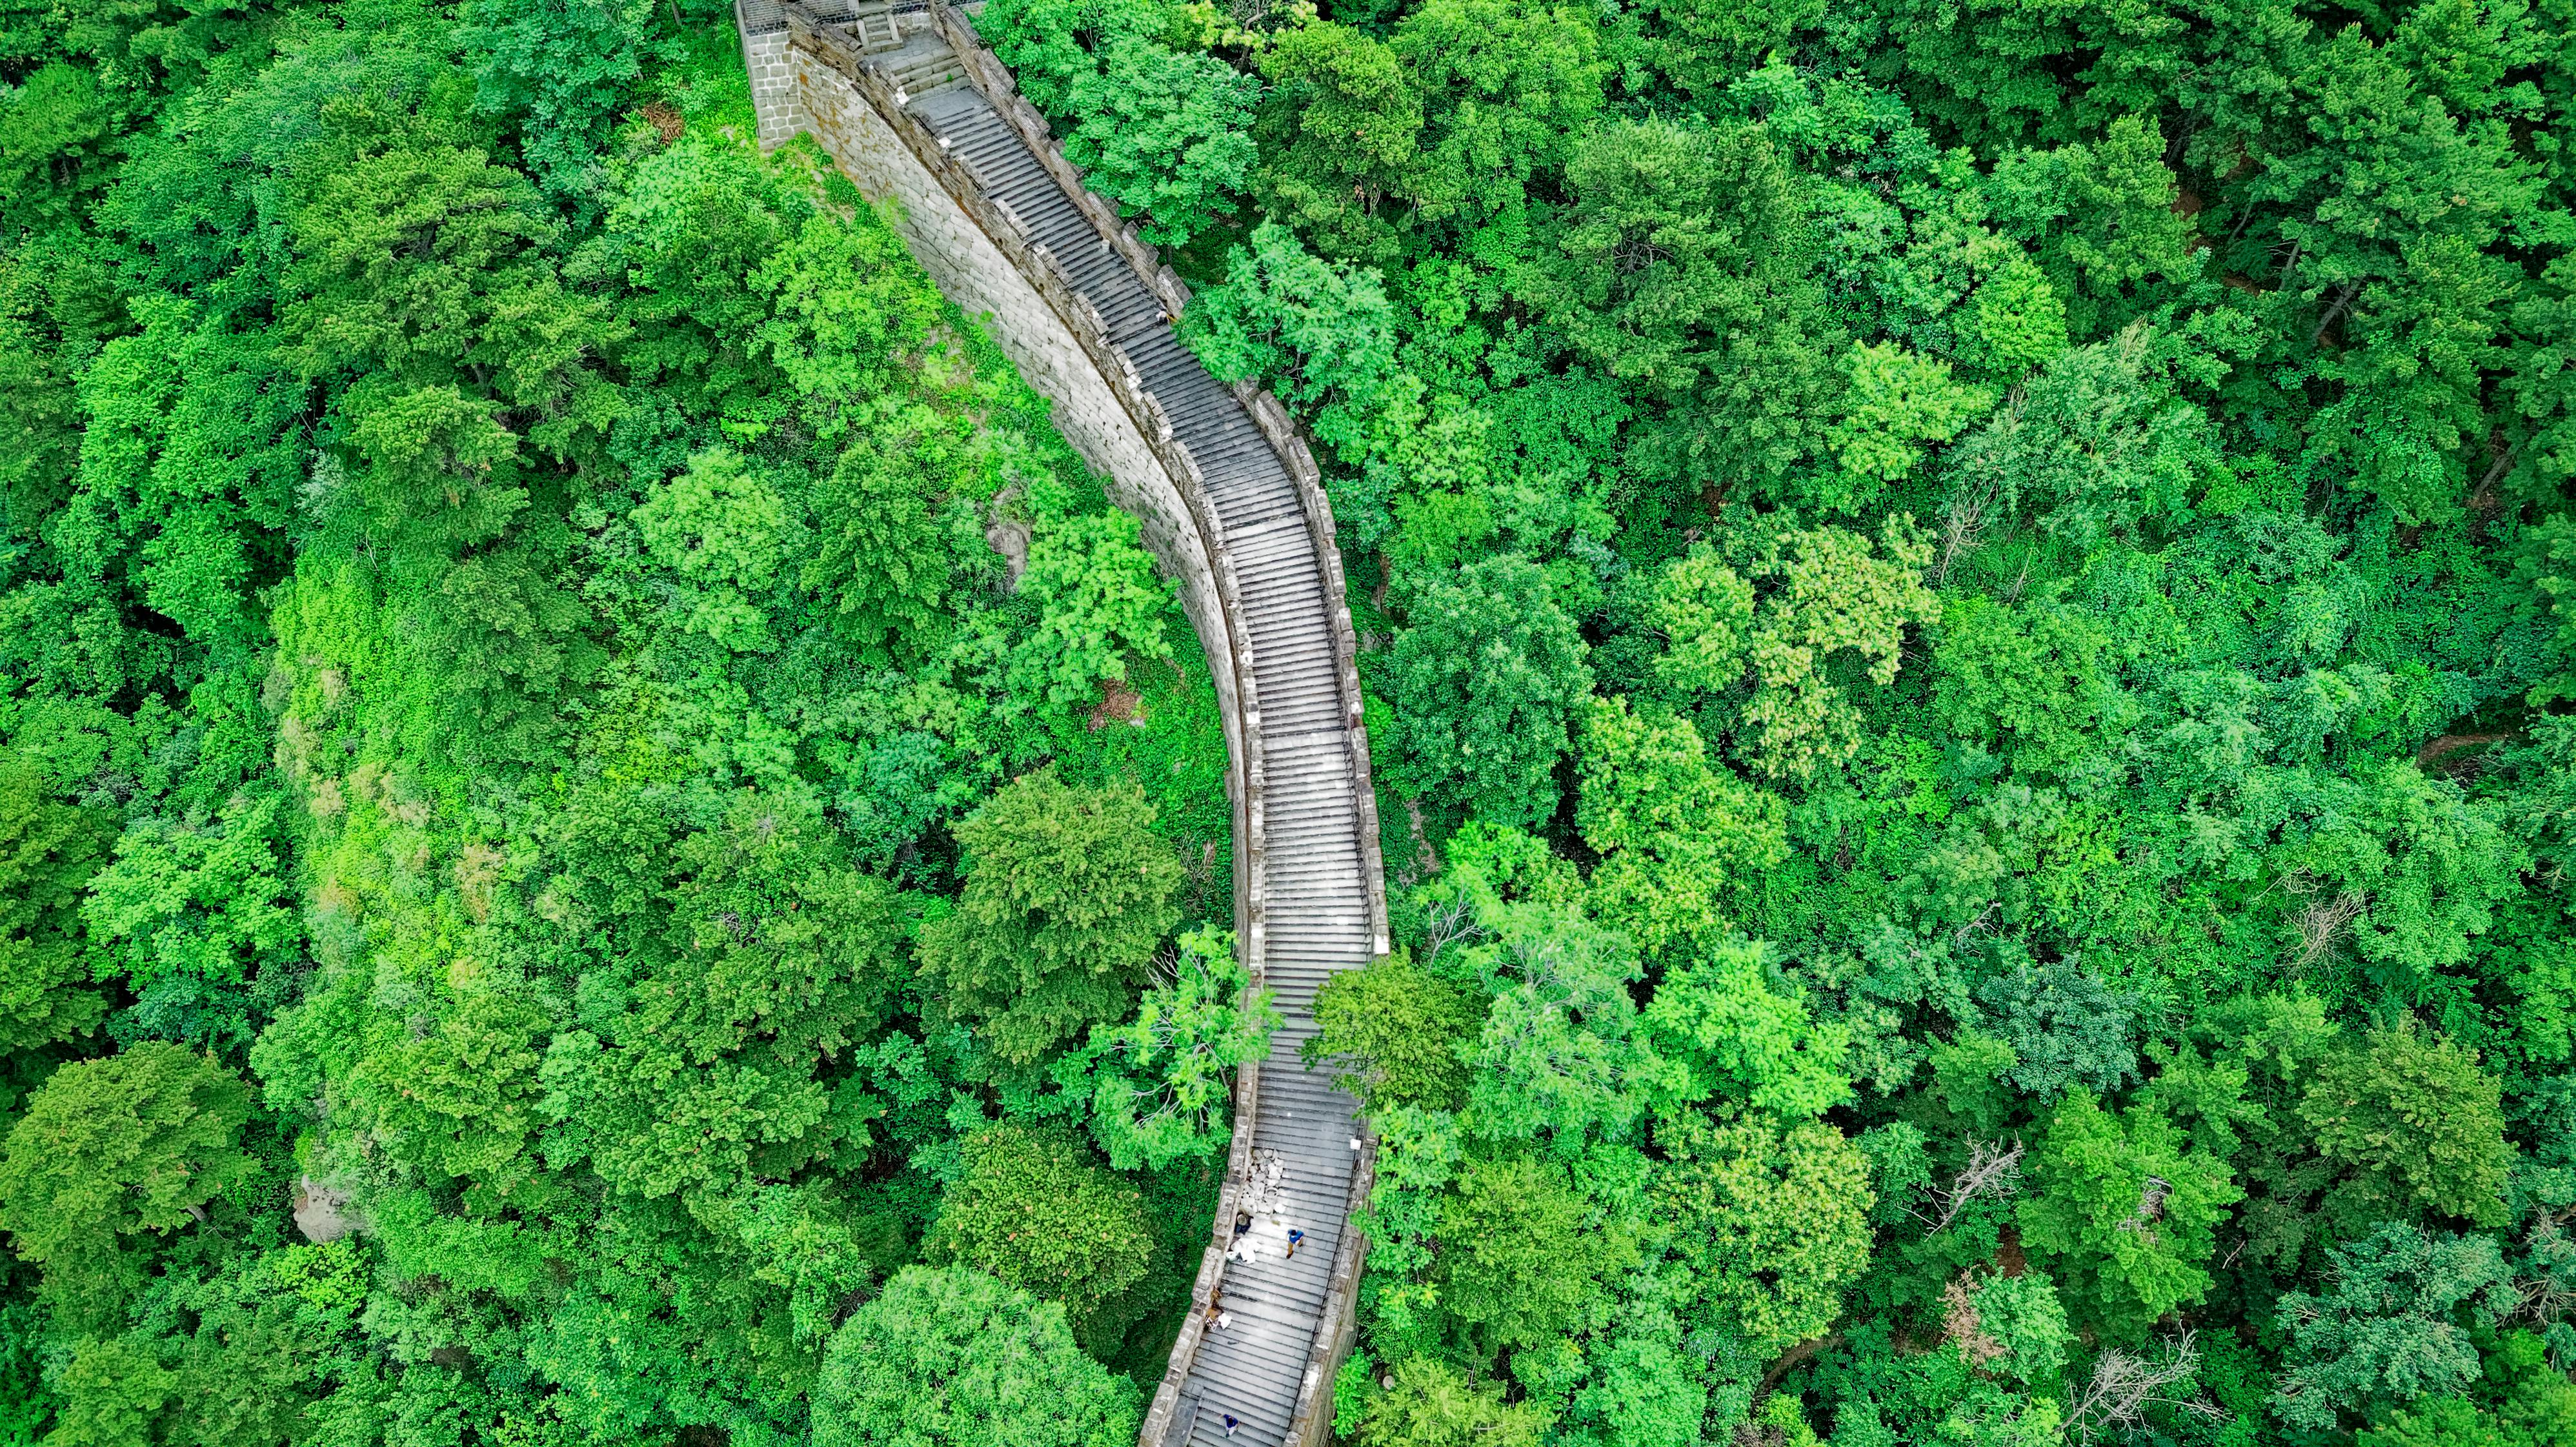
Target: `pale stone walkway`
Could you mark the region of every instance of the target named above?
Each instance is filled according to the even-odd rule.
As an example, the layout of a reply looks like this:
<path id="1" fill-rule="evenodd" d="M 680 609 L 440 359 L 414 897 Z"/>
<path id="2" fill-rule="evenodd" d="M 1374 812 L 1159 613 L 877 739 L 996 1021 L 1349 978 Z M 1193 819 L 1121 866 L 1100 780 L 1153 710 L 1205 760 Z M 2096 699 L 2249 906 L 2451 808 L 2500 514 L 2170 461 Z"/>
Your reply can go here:
<path id="1" fill-rule="evenodd" d="M 1178 279 L 1140 265 L 1141 247 L 1102 228 L 1102 206 L 1076 193 L 1043 130 L 959 12 L 918 3 L 798 5 L 797 0 L 738 0 L 765 142 L 812 126 L 809 98 L 780 59 L 792 37 L 843 71 L 873 72 L 858 87 L 907 146 L 936 146 L 929 170 L 959 161 L 977 195 L 960 199 L 971 218 L 978 198 L 1003 205 L 1025 238 L 994 237 L 1003 252 L 1033 243 L 1095 315 L 1120 366 L 1151 396 L 1140 426 L 1166 423 L 1205 502 L 1205 551 L 1229 577 L 1218 587 L 1245 700 L 1235 754 L 1241 935 L 1249 965 L 1288 1022 L 1238 1091 L 1237 1144 L 1190 1319 L 1142 1434 L 1144 1447 L 1227 1444 L 1224 1415 L 1240 1420 L 1232 1447 L 1320 1444 L 1329 1424 L 1331 1372 L 1346 1344 L 1361 1242 L 1346 1238 L 1348 1213 L 1367 1186 L 1369 1154 L 1352 1100 L 1299 1062 L 1316 990 L 1333 971 L 1363 964 L 1387 947 L 1376 825 L 1340 569 L 1313 464 L 1271 401 L 1216 383 L 1172 333 Z M 934 276 L 948 276 L 960 257 L 923 257 Z M 884 165 L 836 157 L 854 177 Z M 1254 1219 L 1239 1243 L 1232 1228 L 1238 1210 Z"/>

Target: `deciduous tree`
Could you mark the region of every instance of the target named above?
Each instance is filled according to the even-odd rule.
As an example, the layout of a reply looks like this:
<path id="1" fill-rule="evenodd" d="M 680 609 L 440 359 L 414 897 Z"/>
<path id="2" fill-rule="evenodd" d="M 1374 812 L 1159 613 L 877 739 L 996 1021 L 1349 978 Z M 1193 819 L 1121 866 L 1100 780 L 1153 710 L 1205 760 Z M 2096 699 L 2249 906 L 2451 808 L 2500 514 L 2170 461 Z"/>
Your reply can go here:
<path id="1" fill-rule="evenodd" d="M 916 953 L 922 973 L 944 992 L 949 1010 L 979 1023 L 1005 1059 L 1026 1063 L 1095 1022 L 1124 1016 L 1154 951 L 1179 916 L 1172 904 L 1183 870 L 1167 844 L 1150 832 L 1153 810 L 1135 785 L 1094 789 L 1069 787 L 1049 768 L 1016 779 L 954 830 L 968 854 L 967 882 L 954 913 L 924 924 Z"/>
<path id="2" fill-rule="evenodd" d="M 819 1447 L 1117 1447 L 1133 1438 L 1139 1407 L 1134 1387 L 1081 1353 L 1059 1309 L 971 1269 L 910 1267 L 897 1274 L 880 1295 L 859 1308 L 833 1338 L 816 1390 L 813 1432 Z"/>
<path id="3" fill-rule="evenodd" d="M 1568 748 L 1568 724 L 1591 685 L 1585 646 L 1571 618 L 1557 605 L 1545 573 L 1525 559 L 1506 555 L 1485 560 L 1426 588 L 1398 639 L 1387 670 L 1387 694 L 1397 710 L 1391 774 L 1410 791 L 1497 825 L 1534 826 L 1546 822 L 1559 808 L 1554 771 Z"/>
<path id="4" fill-rule="evenodd" d="M 1155 1238 L 1138 1191 L 1102 1169 L 1082 1142 L 1065 1130 L 1002 1124 L 976 1131 L 959 1142 L 961 1171 L 944 1192 L 939 1215 L 924 1250 L 933 1261 L 955 1261 L 1059 1305 L 1077 1329 L 1109 1298 L 1135 1284 L 1145 1273 Z"/>

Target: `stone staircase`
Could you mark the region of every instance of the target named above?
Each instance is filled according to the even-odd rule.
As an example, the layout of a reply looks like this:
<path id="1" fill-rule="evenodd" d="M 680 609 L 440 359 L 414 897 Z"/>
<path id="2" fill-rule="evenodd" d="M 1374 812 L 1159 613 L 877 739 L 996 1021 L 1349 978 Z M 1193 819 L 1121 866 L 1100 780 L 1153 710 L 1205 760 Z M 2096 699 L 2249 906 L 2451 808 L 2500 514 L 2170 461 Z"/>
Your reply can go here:
<path id="1" fill-rule="evenodd" d="M 1240 1421 L 1231 1447 L 1313 1447 L 1329 1433 L 1331 1376 L 1347 1345 L 1363 1246 L 1347 1219 L 1368 1191 L 1373 1155 L 1353 1101 L 1299 1061 L 1316 991 L 1333 971 L 1361 965 L 1387 949 L 1382 874 L 1350 625 L 1330 516 L 1310 454 L 1268 394 L 1214 380 L 1173 333 L 1188 291 L 1078 178 L 961 10 L 919 0 L 852 5 L 842 0 L 738 0 L 738 17 L 759 92 L 764 38 L 782 35 L 849 79 L 924 165 L 989 235 L 1037 287 L 1085 340 L 1190 499 L 1223 618 L 1195 617 L 1215 657 L 1232 656 L 1240 702 L 1234 751 L 1240 939 L 1248 966 L 1286 1020 L 1265 1063 L 1241 1072 L 1227 1179 L 1187 1321 L 1141 1433 L 1142 1447 L 1226 1444 L 1225 1415 Z M 810 116 L 816 96 L 775 91 L 763 108 L 763 140 L 774 137 L 774 115 Z M 1232 1227 L 1239 1210 L 1255 1220 L 1239 1241 Z M 936 276 L 960 257 L 923 258 Z"/>

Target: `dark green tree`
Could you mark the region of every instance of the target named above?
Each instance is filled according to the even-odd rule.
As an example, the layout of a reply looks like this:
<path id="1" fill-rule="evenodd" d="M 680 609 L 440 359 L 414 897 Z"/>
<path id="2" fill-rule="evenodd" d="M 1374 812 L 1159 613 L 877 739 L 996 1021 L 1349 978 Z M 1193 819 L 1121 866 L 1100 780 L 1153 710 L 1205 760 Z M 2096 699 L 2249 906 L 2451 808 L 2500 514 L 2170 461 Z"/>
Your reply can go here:
<path id="1" fill-rule="evenodd" d="M 960 1141 L 961 1173 L 947 1186 L 936 1223 L 924 1246 L 929 1260 L 957 1262 L 1060 1305 L 1078 1332 L 1106 1301 L 1138 1283 L 1147 1269 L 1155 1238 L 1139 1191 L 1106 1172 L 1083 1141 L 1059 1128 L 1032 1128 L 1006 1123 L 979 1130 Z"/>
<path id="2" fill-rule="evenodd" d="M 1050 769 L 1039 769 L 1012 782 L 954 830 L 968 854 L 967 882 L 955 912 L 924 924 L 916 951 L 922 975 L 943 992 L 946 1010 L 979 1024 L 1003 1059 L 1025 1064 L 1091 1025 L 1125 1014 L 1156 950 L 1179 916 L 1172 902 L 1183 873 L 1169 846 L 1151 832 L 1153 810 L 1134 784 L 1093 789 L 1069 787 Z"/>
<path id="3" fill-rule="evenodd" d="M 2491 1326 L 2514 1305 L 2503 1262 L 2492 1238 L 2456 1237 L 2390 1222 L 2368 1238 L 2334 1250 L 2330 1294 L 2290 1293 L 2279 1308 L 2292 1333 L 2291 1362 L 2271 1403 L 2283 1420 L 2295 1427 L 2322 1431 L 2339 1425 L 2345 1413 L 2365 1418 L 2428 1393 L 2455 1391 L 2475 1381 L 2480 1364 L 2471 1329 Z"/>
<path id="4" fill-rule="evenodd" d="M 239 1078 L 206 1056 L 172 1042 L 148 1041 L 104 1058 L 66 1064 L 46 1080 L 11 1129 L 0 1162 L 0 1222 L 18 1256 L 46 1268 L 48 1285 L 78 1316 L 93 1317 L 112 1308 L 116 1290 L 139 1279 L 140 1269 L 128 1256 L 143 1236 L 165 1236 L 207 1216 L 205 1206 L 256 1168 L 239 1147 L 250 1094 Z"/>
<path id="5" fill-rule="evenodd" d="M 1670 407 L 1652 445 L 1659 467 L 1696 490 L 1754 485 L 1765 490 L 1815 451 L 1821 423 L 1837 388 L 1838 332 L 1811 269 L 1814 253 L 1794 173 L 1759 128 L 1655 120 L 1610 124 L 1594 132 L 1571 159 L 1565 176 L 1576 200 L 1552 256 L 1534 260 L 1523 286 L 1532 304 L 1565 333 L 1578 356 Z"/>
<path id="6" fill-rule="evenodd" d="M 93 1029 L 105 1013 L 106 1003 L 90 985 L 96 971 L 80 910 L 82 893 L 101 864 L 112 830 L 97 813 L 56 800 L 38 769 L 21 757 L 0 760 L 0 1048 L 21 1052 Z"/>
<path id="7" fill-rule="evenodd" d="M 1569 722 L 1592 683 L 1585 646 L 1571 618 L 1558 606 L 1545 573 L 1527 560 L 1506 554 L 1477 563 L 1426 587 L 1398 638 L 1385 673 L 1387 696 L 1397 712 L 1391 776 L 1408 791 L 1497 825 L 1532 826 L 1546 822 L 1559 808 L 1554 773 L 1569 746 Z"/>

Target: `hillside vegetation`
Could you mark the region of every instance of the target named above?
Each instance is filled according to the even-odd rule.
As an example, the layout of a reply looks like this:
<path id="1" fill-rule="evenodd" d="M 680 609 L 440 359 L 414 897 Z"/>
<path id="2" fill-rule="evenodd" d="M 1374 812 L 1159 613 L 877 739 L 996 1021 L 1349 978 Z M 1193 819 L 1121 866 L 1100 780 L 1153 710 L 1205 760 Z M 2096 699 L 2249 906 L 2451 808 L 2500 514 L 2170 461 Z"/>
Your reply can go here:
<path id="1" fill-rule="evenodd" d="M 1185 330 L 1214 369 L 1277 389 L 1317 437 L 1352 577 L 1403 953 L 1331 987 L 1319 1012 L 1384 1138 L 1359 1358 L 1340 1381 L 1338 1427 L 1369 1447 L 1499 1443 L 2523 1443 L 2576 1438 L 2568 1219 L 2576 1207 L 2568 895 L 2576 311 L 2569 136 L 2576 16 L 2566 5 L 1643 0 L 1601 5 L 1412 0 L 1253 11 L 1123 0 L 992 0 L 981 25 L 1085 165 L 1200 282 Z"/>
<path id="2" fill-rule="evenodd" d="M 1183 335 L 1217 374 L 1272 388 L 1315 439 L 1353 588 L 1398 950 L 1325 990 L 1315 1060 L 1361 1095 L 1380 1143 L 1358 1348 L 1335 1386 L 1335 1432 L 1358 1447 L 2522 1447 L 2576 1443 L 2576 610 L 2576 6 L 2565 0 L 2074 5 L 2041 0 L 989 1 L 978 23 L 1081 165 L 1195 286 Z M 1214 690 L 1171 588 L 1009 364 L 808 141 L 760 157 L 728 12 L 709 0 L 0 1 L 0 1233 L 0 1443 L 1124 1447 L 1165 1358 L 1215 1199 L 1229 1077 L 1271 1021 L 1233 957 L 1231 845 Z"/>
<path id="3" fill-rule="evenodd" d="M 989 338 L 943 302 L 887 224 L 805 146 L 759 158 L 730 24 L 708 13 L 389 4 L 273 11 L 12 13 L 2 330 L 9 384 L 6 702 L 0 704 L 0 1047 L 6 1047 L 0 1223 L 14 1251 L 0 1298 L 0 1442 L 470 1444 L 805 1442 L 832 1340 L 1047 1342 L 1026 1365 L 1107 1438 L 1127 1438 L 1171 1342 L 1225 1147 L 1224 1073 L 1262 1038 L 1239 1008 L 1223 739 L 1205 663 L 1167 584 Z M 1035 1374 L 960 1400 L 969 1416 L 1029 1390 Z"/>

